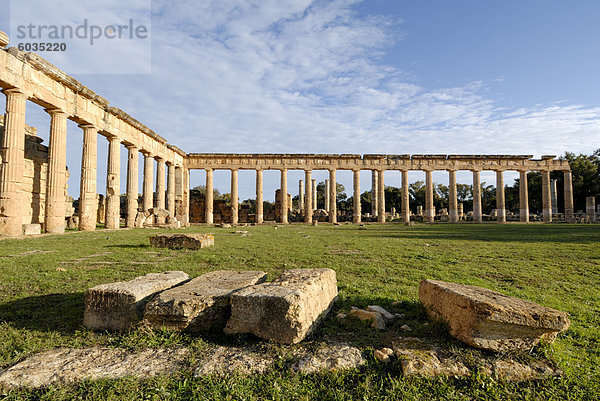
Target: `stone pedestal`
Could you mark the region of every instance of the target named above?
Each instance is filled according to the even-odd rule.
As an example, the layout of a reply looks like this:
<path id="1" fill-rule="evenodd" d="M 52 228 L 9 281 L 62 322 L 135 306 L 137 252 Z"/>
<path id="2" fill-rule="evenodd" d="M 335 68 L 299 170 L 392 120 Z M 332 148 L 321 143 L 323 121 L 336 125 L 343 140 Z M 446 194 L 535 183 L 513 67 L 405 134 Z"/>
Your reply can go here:
<path id="1" fill-rule="evenodd" d="M 360 170 L 353 170 L 353 223 L 357 224 L 361 222 L 361 205 L 360 182 Z"/>
<path id="2" fill-rule="evenodd" d="M 64 233 L 65 229 L 65 209 L 66 195 L 65 191 L 66 179 L 66 151 L 67 129 L 67 115 L 59 109 L 47 110 L 51 117 L 47 188 L 46 197 L 45 231 L 49 233 Z"/>
<path id="3" fill-rule="evenodd" d="M 91 125 L 81 125 L 83 132 L 83 145 L 81 171 L 80 186 L 79 213 L 79 230 L 86 231 L 91 231 L 96 230 L 98 201 L 97 198 L 97 177 L 96 173 L 97 163 L 97 128 Z"/>
<path id="4" fill-rule="evenodd" d="M 116 137 L 112 137 L 108 139 L 109 141 L 109 148 L 107 172 L 106 205 L 106 218 L 105 225 L 107 229 L 118 229 L 120 220 L 120 143 L 120 139 Z"/>
<path id="5" fill-rule="evenodd" d="M 22 199 L 21 190 L 23 181 L 24 169 L 25 123 L 25 113 L 27 96 L 16 89 L 3 90 L 6 97 L 6 113 L 4 134 L 1 145 L 0 184 L 0 235 L 15 236 L 22 234 Z"/>
<path id="6" fill-rule="evenodd" d="M 134 228 L 139 205 L 138 204 L 138 176 L 139 154 L 139 150 L 136 146 L 130 145 L 126 146 L 128 153 L 127 178 L 127 210 L 126 227 L 130 228 Z"/>

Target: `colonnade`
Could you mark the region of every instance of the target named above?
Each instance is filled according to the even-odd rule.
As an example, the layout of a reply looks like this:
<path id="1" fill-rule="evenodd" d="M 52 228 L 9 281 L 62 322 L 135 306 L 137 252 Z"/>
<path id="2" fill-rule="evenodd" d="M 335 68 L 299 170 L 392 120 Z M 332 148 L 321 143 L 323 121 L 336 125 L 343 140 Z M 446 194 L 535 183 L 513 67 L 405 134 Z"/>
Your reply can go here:
<path id="1" fill-rule="evenodd" d="M 299 180 L 299 208 L 304 210 L 305 223 L 311 223 L 316 205 L 316 183 L 312 176 L 312 170 L 306 169 L 304 180 Z M 372 170 L 372 181 L 375 185 L 372 189 L 373 198 L 372 207 L 378 222 L 385 222 L 385 186 L 384 173 L 390 169 Z M 337 223 L 337 210 L 336 169 L 329 169 L 329 179 L 325 181 L 325 209 L 328 213 L 330 222 Z M 433 168 L 425 171 L 425 198 L 424 221 L 433 223 L 435 218 Z M 448 214 L 450 223 L 458 223 L 459 217 L 457 194 L 456 169 L 449 169 L 449 207 Z M 496 170 L 496 218 L 499 223 L 506 222 L 504 186 L 504 170 Z M 541 170 L 543 182 L 542 194 L 543 204 L 542 216 L 544 222 L 552 222 L 552 210 L 550 186 L 550 169 Z M 482 208 L 480 170 L 475 168 L 472 172 L 473 178 L 473 222 L 482 223 Z M 520 213 L 520 221 L 525 223 L 529 222 L 527 170 L 518 170 L 520 174 L 519 187 Z M 572 176 L 570 170 L 562 170 L 564 175 L 565 220 L 570 222 L 574 220 L 572 188 Z M 401 170 L 401 215 L 404 222 L 410 221 L 408 169 Z M 353 223 L 360 223 L 362 218 L 360 195 L 360 169 L 353 169 Z M 257 224 L 263 223 L 263 169 L 256 169 Z M 205 210 L 207 223 L 212 223 L 213 219 L 212 195 L 213 185 L 213 169 L 206 170 L 206 180 L 207 196 Z M 231 178 L 232 209 L 237 212 L 238 202 L 238 169 L 231 169 Z M 288 169 L 280 169 L 281 184 L 280 189 L 282 194 L 281 201 L 282 210 L 288 210 L 287 199 L 287 181 Z M 281 223 L 288 223 L 287 213 L 282 213 Z M 238 213 L 233 212 L 233 224 L 238 224 Z"/>

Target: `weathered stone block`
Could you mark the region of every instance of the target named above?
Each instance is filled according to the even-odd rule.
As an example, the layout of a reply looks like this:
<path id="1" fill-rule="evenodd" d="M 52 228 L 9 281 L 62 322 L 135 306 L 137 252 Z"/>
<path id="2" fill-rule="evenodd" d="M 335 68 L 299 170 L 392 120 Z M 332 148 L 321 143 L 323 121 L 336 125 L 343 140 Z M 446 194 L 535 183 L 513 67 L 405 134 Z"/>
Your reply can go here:
<path id="1" fill-rule="evenodd" d="M 199 249 L 214 245 L 214 236 L 209 234 L 160 234 L 150 238 L 150 242 L 151 246 L 156 247 L 174 249 Z"/>
<path id="2" fill-rule="evenodd" d="M 530 349 L 542 339 L 552 342 L 558 332 L 566 330 L 570 323 L 567 313 L 480 287 L 424 279 L 420 284 L 419 297 L 431 317 L 439 318 L 447 323 L 452 336 L 474 347 L 496 351 L 504 351 L 518 349 Z"/>
<path id="3" fill-rule="evenodd" d="M 161 273 L 152 273 L 124 282 L 119 282 L 99 285 L 87 290 L 85 294 L 85 306 L 83 324 L 93 330 L 107 330 L 122 331 L 129 328 L 141 320 L 143 310 L 148 300 L 156 294 L 183 282 L 190 278 L 186 273 L 179 271 L 170 271 Z"/>
<path id="4" fill-rule="evenodd" d="M 23 224 L 23 234 L 26 235 L 37 235 L 41 234 L 41 225 L 39 224 Z"/>
<path id="5" fill-rule="evenodd" d="M 144 322 L 151 327 L 162 327 L 193 332 L 206 331 L 212 329 L 223 329 L 230 315 L 230 296 L 234 291 L 266 281 L 267 273 L 260 271 L 213 271 L 195 278 L 184 284 L 161 293 L 146 305 L 144 316 Z"/>
<path id="6" fill-rule="evenodd" d="M 252 333 L 259 337 L 282 343 L 296 343 L 302 340 L 310 333 L 317 323 L 317 319 L 327 313 L 337 295 L 336 272 L 330 269 L 294 269 L 283 272 L 281 276 L 273 282 L 260 284 L 246 288 L 232 294 L 231 299 L 232 314 L 225 328 L 225 333 Z"/>

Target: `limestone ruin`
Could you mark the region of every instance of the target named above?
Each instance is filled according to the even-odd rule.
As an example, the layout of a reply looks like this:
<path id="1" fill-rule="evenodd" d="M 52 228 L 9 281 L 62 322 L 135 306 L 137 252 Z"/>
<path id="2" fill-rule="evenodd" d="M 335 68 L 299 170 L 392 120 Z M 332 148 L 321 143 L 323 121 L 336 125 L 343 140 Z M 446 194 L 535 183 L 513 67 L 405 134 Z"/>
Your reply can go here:
<path id="1" fill-rule="evenodd" d="M 287 176 L 289 170 L 303 170 L 306 178 L 299 183 L 300 204 L 299 218 L 311 224 L 316 212 L 316 183 L 312 176 L 314 170 L 328 170 L 325 212 L 330 223 L 337 223 L 336 174 L 338 170 L 353 170 L 353 223 L 361 223 L 362 217 L 360 198 L 360 170 L 372 170 L 373 215 L 380 222 L 386 222 L 384 191 L 384 172 L 394 170 L 402 172 L 402 209 L 400 215 L 404 223 L 410 222 L 408 182 L 408 171 L 419 170 L 426 172 L 426 201 L 423 212 L 425 221 L 434 222 L 432 171 L 448 171 L 450 184 L 448 220 L 454 224 L 460 220 L 456 187 L 456 170 L 473 171 L 474 203 L 471 220 L 476 223 L 482 222 L 480 183 L 480 172 L 486 170 L 496 171 L 497 200 L 496 219 L 501 223 L 506 221 L 503 172 L 511 170 L 520 172 L 520 222 L 529 222 L 527 171 L 541 171 L 543 179 L 543 222 L 552 222 L 555 191 L 550 179 L 550 171 L 563 171 L 564 177 L 565 221 L 574 222 L 572 180 L 569 162 L 550 156 L 534 159 L 528 155 L 398 155 L 372 154 L 368 155 L 280 154 L 226 154 L 186 153 L 120 109 L 110 106 L 108 101 L 36 54 L 21 51 L 13 47 L 5 49 L 8 37 L 0 45 L 0 86 L 6 97 L 6 116 L 4 133 L 1 140 L 0 187 L 0 235 L 11 236 L 22 235 L 25 224 L 40 223 L 46 233 L 62 233 L 65 229 L 68 208 L 65 188 L 67 180 L 66 153 L 67 119 L 78 123 L 83 135 L 78 224 L 79 230 L 96 230 L 96 223 L 104 221 L 106 229 L 120 228 L 120 195 L 122 186 L 126 186 L 125 227 L 135 227 L 138 211 L 146 212 L 154 207 L 166 210 L 184 226 L 189 225 L 190 207 L 189 169 L 206 170 L 206 198 L 203 205 L 204 223 L 214 223 L 213 172 L 220 169 L 231 170 L 231 204 L 227 213 L 231 225 L 240 223 L 240 209 L 238 195 L 238 170 L 252 170 L 256 172 L 256 211 L 254 223 L 264 223 L 263 198 L 263 170 L 277 170 L 281 171 L 280 194 L 275 214 L 280 223 L 288 223 L 291 205 Z M 31 182 L 31 167 L 27 150 L 32 142 L 24 119 L 28 100 L 43 107 L 51 117 L 47 173 Z M 96 178 L 98 134 L 106 138 L 109 143 L 105 213 L 99 213 Z M 127 184 L 120 183 L 120 159 L 121 143 L 128 149 Z M 138 160 L 140 152 L 144 157 L 142 203 L 138 205 Z M 153 165 L 155 159 L 157 164 L 155 189 Z M 29 227 L 26 232 L 37 232 Z"/>

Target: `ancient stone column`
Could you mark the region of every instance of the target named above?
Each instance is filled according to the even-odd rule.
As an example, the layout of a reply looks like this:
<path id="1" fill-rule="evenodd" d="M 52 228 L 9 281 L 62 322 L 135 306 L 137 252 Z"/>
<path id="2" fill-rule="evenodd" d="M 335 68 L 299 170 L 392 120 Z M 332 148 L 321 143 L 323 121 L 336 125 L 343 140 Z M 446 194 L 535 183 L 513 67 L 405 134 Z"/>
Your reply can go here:
<path id="1" fill-rule="evenodd" d="M 496 198 L 497 220 L 498 223 L 506 223 L 505 200 L 505 194 L 503 178 L 503 171 L 498 170 L 496 173 Z"/>
<path id="2" fill-rule="evenodd" d="M 313 198 L 312 183 L 313 181 L 311 177 L 313 171 L 309 170 L 305 170 L 305 191 L 306 195 L 304 203 L 305 223 L 312 224 L 313 210 L 312 206 L 313 204 Z"/>
<path id="3" fill-rule="evenodd" d="M 3 91 L 6 96 L 6 109 L 4 133 L 1 144 L 0 155 L 0 235 L 14 236 L 22 234 L 22 214 L 23 208 L 21 195 L 24 171 L 25 125 L 25 113 L 27 96 L 16 89 L 8 89 Z"/>
<path id="4" fill-rule="evenodd" d="M 473 199 L 473 223 L 482 223 L 482 213 L 481 192 L 480 175 L 480 171 L 476 170 L 473 170 L 473 187 L 472 191 Z"/>
<path id="5" fill-rule="evenodd" d="M 550 176 L 550 170 L 541 171 L 542 177 L 542 214 L 543 222 L 547 223 L 552 222 L 552 210 L 551 199 Z"/>
<path id="6" fill-rule="evenodd" d="M 175 216 L 175 167 L 172 162 L 167 162 L 168 171 L 167 172 L 167 189 L 166 208 L 172 216 Z"/>
<path id="7" fill-rule="evenodd" d="M 109 144 L 108 161 L 107 165 L 106 196 L 106 212 L 105 227 L 108 229 L 118 229 L 120 220 L 120 146 L 121 142 L 119 138 L 114 136 L 108 138 Z"/>
<path id="8" fill-rule="evenodd" d="M 79 215 L 79 230 L 86 231 L 91 231 L 96 230 L 98 201 L 96 197 L 97 193 L 97 177 L 96 173 L 97 163 L 97 135 L 98 129 L 92 125 L 80 125 L 83 131 L 83 143 L 80 184 Z"/>
<path id="9" fill-rule="evenodd" d="M 288 212 L 289 208 L 288 205 L 287 174 L 287 169 L 280 170 L 281 198 L 281 204 L 280 202 L 281 210 L 281 223 L 286 224 L 288 223 Z"/>
<path id="10" fill-rule="evenodd" d="M 256 172 L 256 224 L 262 224 L 264 220 L 263 199 L 263 170 L 259 168 Z"/>
<path id="11" fill-rule="evenodd" d="M 157 197 L 156 204 L 157 208 L 165 209 L 165 160 L 161 158 L 157 158 L 156 187 L 156 191 Z M 160 221 L 160 223 L 164 223 L 164 221 Z"/>
<path id="12" fill-rule="evenodd" d="M 402 170 L 401 175 L 402 179 L 401 200 L 402 203 L 401 206 L 402 219 L 403 223 L 408 223 L 410 220 L 409 188 L 408 175 L 408 170 Z"/>
<path id="13" fill-rule="evenodd" d="M 385 223 L 385 202 L 384 179 L 384 170 L 377 170 L 377 185 L 378 191 L 377 189 L 378 194 L 377 199 L 378 197 L 377 206 L 378 204 L 377 215 L 377 221 L 381 223 Z"/>
<path id="14" fill-rule="evenodd" d="M 139 150 L 136 146 L 131 144 L 126 146 L 128 153 L 127 178 L 127 208 L 126 227 L 131 228 L 135 227 L 135 221 L 139 206 L 138 201 L 138 196 L 139 192 L 138 187 L 138 180 Z"/>
<path id="15" fill-rule="evenodd" d="M 552 213 L 553 215 L 558 214 L 557 199 L 557 180 L 553 178 L 550 182 L 551 190 L 551 203 Z"/>
<path id="16" fill-rule="evenodd" d="M 239 202 L 238 189 L 238 169 L 231 169 L 231 196 L 232 218 L 232 224 L 238 224 L 238 206 Z"/>
<path id="17" fill-rule="evenodd" d="M 528 193 L 528 182 L 527 171 L 520 171 L 519 186 L 519 191 L 520 213 L 520 222 L 529 223 L 529 216 Z"/>
<path id="18" fill-rule="evenodd" d="M 142 210 L 147 211 L 153 207 L 153 158 L 151 154 L 147 152 L 144 152 L 144 168 L 143 187 L 143 191 Z"/>
<path id="19" fill-rule="evenodd" d="M 430 170 L 426 170 L 426 192 L 425 217 L 425 221 L 429 223 L 434 223 L 435 210 L 434 209 L 433 185 L 432 171 Z"/>
<path id="20" fill-rule="evenodd" d="M 596 213 L 595 206 L 595 197 L 593 196 L 589 196 L 591 197 L 586 197 L 586 214 L 589 218 L 592 223 L 596 221 L 595 217 Z"/>
<path id="21" fill-rule="evenodd" d="M 317 209 L 317 190 L 316 179 L 312 179 L 311 181 L 312 187 L 312 209 L 315 210 Z"/>
<path id="22" fill-rule="evenodd" d="M 213 201 L 214 201 L 213 197 L 214 193 L 213 182 L 213 169 L 208 168 L 210 169 L 206 169 L 206 174 L 205 197 L 205 222 L 208 224 L 213 224 Z"/>
<path id="23" fill-rule="evenodd" d="M 331 200 L 330 199 L 330 180 L 325 179 L 324 192 L 324 210 L 329 213 Z"/>
<path id="24" fill-rule="evenodd" d="M 66 183 L 66 151 L 67 129 L 67 115 L 61 109 L 53 109 L 51 110 L 45 110 L 51 115 L 50 134 L 50 143 L 48 157 L 48 168 L 46 198 L 45 223 L 45 231 L 49 233 L 64 233 L 65 229 L 65 217 L 66 195 L 65 191 Z"/>
<path id="25" fill-rule="evenodd" d="M 565 220 L 570 223 L 574 222 L 574 215 L 573 194 L 572 179 L 572 175 L 571 171 L 564 171 L 564 191 L 565 213 Z"/>
<path id="26" fill-rule="evenodd" d="M 329 194 L 328 198 L 329 202 L 329 223 L 337 223 L 337 193 L 336 189 L 337 185 L 336 178 L 336 170 L 332 168 L 329 172 L 330 176 L 329 183 Z"/>
<path id="27" fill-rule="evenodd" d="M 457 223 L 459 219 L 458 210 L 457 192 L 456 179 L 456 170 L 448 170 L 449 176 L 449 219 L 451 223 Z"/>
<path id="28" fill-rule="evenodd" d="M 305 209 L 304 208 L 304 182 L 303 180 L 299 180 L 299 193 L 298 208 L 301 210 Z"/>
<path id="29" fill-rule="evenodd" d="M 190 176 L 189 169 L 185 167 L 182 167 L 183 179 L 183 195 L 182 199 L 183 217 L 183 221 L 180 223 L 185 226 L 189 226 L 190 206 Z"/>
<path id="30" fill-rule="evenodd" d="M 358 224 L 356 223 L 361 223 L 361 214 L 360 179 L 360 170 L 353 170 L 353 223 Z"/>
<path id="31" fill-rule="evenodd" d="M 184 219 L 182 215 L 184 211 L 183 204 L 183 197 L 184 193 L 183 184 L 183 166 L 176 166 L 175 169 L 175 217 L 178 221 L 182 222 Z"/>
<path id="32" fill-rule="evenodd" d="M 371 205 L 371 213 L 373 217 L 377 217 L 379 208 L 378 185 L 378 177 L 377 172 L 376 170 L 372 170 L 372 174 L 371 197 L 372 200 Z"/>

